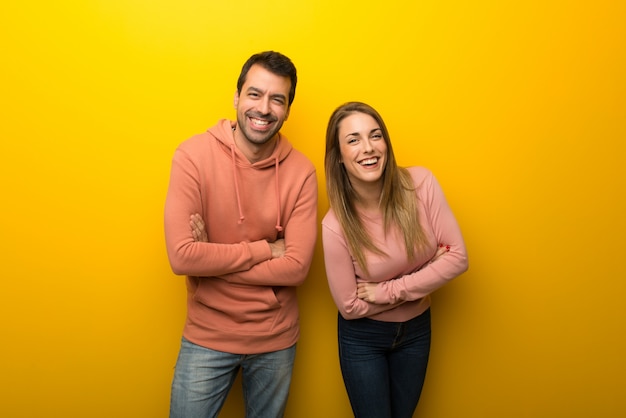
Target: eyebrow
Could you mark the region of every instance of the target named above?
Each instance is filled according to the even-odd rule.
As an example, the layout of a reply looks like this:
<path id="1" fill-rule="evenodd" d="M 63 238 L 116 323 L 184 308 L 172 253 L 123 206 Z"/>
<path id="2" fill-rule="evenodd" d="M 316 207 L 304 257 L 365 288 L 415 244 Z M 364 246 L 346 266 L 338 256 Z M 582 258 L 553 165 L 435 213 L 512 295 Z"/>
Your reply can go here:
<path id="1" fill-rule="evenodd" d="M 253 91 L 264 95 L 265 91 L 259 88 L 252 86 L 250 86 L 247 90 L 248 92 Z M 277 94 L 273 94 L 269 96 L 272 98 L 280 98 L 284 100 L 288 99 L 287 98 L 285 95 L 278 93 Z"/>
<path id="2" fill-rule="evenodd" d="M 359 132 L 353 132 L 345 135 L 345 138 L 352 136 L 358 136 L 360 135 Z M 375 128 L 369 131 L 370 136 L 371 134 L 377 131 L 380 131 L 382 134 L 382 129 L 380 128 Z"/>

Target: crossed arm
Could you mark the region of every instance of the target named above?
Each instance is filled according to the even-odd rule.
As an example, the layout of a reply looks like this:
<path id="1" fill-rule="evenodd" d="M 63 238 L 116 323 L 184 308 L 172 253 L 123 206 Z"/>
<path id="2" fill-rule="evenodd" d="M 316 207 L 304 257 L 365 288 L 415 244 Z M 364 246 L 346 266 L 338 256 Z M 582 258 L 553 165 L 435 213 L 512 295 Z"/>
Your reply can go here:
<path id="1" fill-rule="evenodd" d="M 206 226 L 200 214 L 197 213 L 190 216 L 190 220 L 189 222 L 192 234 L 194 241 L 199 242 L 208 242 L 208 236 L 206 230 Z M 271 250 L 272 258 L 279 258 L 285 256 L 285 244 L 284 239 L 279 239 L 274 242 L 268 242 Z"/>
<path id="2" fill-rule="evenodd" d="M 357 285 L 357 297 L 367 302 L 376 304 L 377 303 L 375 294 L 377 287 L 382 284 L 379 282 L 358 282 Z M 439 244 L 439 246 L 436 253 L 433 257 L 427 264 L 431 264 L 441 257 L 446 253 L 450 251 L 450 245 Z"/>

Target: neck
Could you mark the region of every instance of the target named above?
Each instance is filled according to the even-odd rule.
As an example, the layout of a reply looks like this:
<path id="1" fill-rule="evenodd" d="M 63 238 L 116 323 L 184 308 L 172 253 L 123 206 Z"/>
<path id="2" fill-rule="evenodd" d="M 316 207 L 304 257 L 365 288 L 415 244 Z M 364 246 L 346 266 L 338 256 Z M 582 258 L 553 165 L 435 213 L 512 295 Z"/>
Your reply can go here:
<path id="1" fill-rule="evenodd" d="M 237 147 L 251 163 L 255 163 L 269 157 L 273 152 L 277 143 L 277 134 L 265 143 L 257 144 L 250 141 L 242 135 L 239 129 L 234 129 L 233 135 L 235 144 Z"/>
<path id="2" fill-rule="evenodd" d="M 380 213 L 380 200 L 382 189 L 381 191 L 382 185 L 372 185 L 372 187 L 361 188 L 357 191 L 358 199 L 355 204 L 365 213 Z"/>

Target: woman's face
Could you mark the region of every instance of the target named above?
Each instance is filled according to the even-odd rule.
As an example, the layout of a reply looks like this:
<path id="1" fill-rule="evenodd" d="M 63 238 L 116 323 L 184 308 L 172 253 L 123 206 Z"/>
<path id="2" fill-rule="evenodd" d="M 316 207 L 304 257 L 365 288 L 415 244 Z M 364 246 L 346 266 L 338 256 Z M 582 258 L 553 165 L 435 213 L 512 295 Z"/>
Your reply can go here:
<path id="1" fill-rule="evenodd" d="M 346 117 L 339 123 L 338 138 L 341 157 L 341 161 L 344 165 L 351 183 L 355 188 L 376 186 L 380 186 L 386 162 L 387 152 L 387 145 L 380 126 L 372 116 L 364 113 L 357 112 Z"/>

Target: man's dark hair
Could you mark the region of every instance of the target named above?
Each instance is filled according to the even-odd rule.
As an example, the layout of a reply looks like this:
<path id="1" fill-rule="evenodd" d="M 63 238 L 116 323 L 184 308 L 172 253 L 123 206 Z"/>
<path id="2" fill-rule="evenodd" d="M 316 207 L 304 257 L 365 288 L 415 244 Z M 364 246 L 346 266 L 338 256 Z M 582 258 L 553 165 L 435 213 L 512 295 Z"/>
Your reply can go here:
<path id="1" fill-rule="evenodd" d="M 272 51 L 265 51 L 251 56 L 244 64 L 237 82 L 237 91 L 239 95 L 241 93 L 241 89 L 246 80 L 248 72 L 253 65 L 258 64 L 267 70 L 279 76 L 285 77 L 289 77 L 291 81 L 291 86 L 288 101 L 290 107 L 295 97 L 295 93 L 297 81 L 297 76 L 296 67 L 288 57 L 278 52 Z"/>

